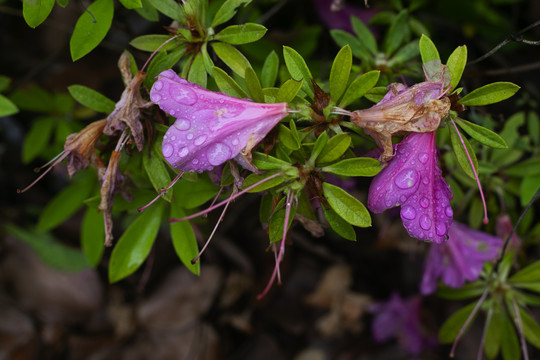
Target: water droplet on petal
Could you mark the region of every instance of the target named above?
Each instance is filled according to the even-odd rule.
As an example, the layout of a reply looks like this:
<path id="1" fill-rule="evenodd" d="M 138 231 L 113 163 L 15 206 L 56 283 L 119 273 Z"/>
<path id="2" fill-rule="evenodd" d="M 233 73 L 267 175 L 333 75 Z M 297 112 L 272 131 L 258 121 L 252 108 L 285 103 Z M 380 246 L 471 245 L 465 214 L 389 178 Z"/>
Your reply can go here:
<path id="1" fill-rule="evenodd" d="M 176 112 L 174 111 L 176 110 L 172 109 L 169 111 L 169 115 L 174 116 Z"/>
<path id="2" fill-rule="evenodd" d="M 207 137 L 206 135 L 202 135 L 198 137 L 194 140 L 194 144 L 196 145 L 200 145 L 204 143 L 206 141 Z"/>
<path id="3" fill-rule="evenodd" d="M 423 208 L 427 208 L 429 204 L 429 202 L 428 198 L 424 197 L 420 200 L 420 204 Z"/>
<path id="4" fill-rule="evenodd" d="M 170 91 L 171 95 L 175 101 L 181 104 L 188 105 L 193 105 L 197 100 L 197 96 L 194 91 L 185 86 L 171 86 Z"/>
<path id="5" fill-rule="evenodd" d="M 445 224 L 443 223 L 437 223 L 436 226 L 436 233 L 438 236 L 442 236 L 446 234 L 447 230 Z"/>
<path id="6" fill-rule="evenodd" d="M 184 147 L 179 151 L 178 156 L 180 157 L 184 157 L 189 153 L 189 149 L 186 147 Z"/>
<path id="7" fill-rule="evenodd" d="M 394 182 L 398 188 L 403 189 L 409 189 L 416 185 L 419 176 L 417 171 L 414 169 L 405 169 L 395 176 L 394 181 Z"/>
<path id="8" fill-rule="evenodd" d="M 452 206 L 447 206 L 445 210 L 445 212 L 446 216 L 451 217 L 453 216 L 453 211 L 451 207 Z"/>
<path id="9" fill-rule="evenodd" d="M 233 147 L 234 146 L 238 145 L 239 141 L 238 139 L 234 139 L 232 142 Z"/>
<path id="10" fill-rule="evenodd" d="M 190 121 L 186 119 L 180 119 L 180 118 L 172 125 L 176 128 L 182 131 L 184 131 L 190 129 L 191 125 Z"/>
<path id="11" fill-rule="evenodd" d="M 418 157 L 419 161 L 424 164 L 426 164 L 429 158 L 429 155 L 427 153 L 423 152 L 418 155 Z"/>
<path id="12" fill-rule="evenodd" d="M 175 141 L 176 140 L 176 136 L 172 136 L 171 139 L 171 141 Z"/>
<path id="13" fill-rule="evenodd" d="M 227 160 L 231 157 L 231 152 L 230 148 L 226 145 L 221 143 L 216 143 L 211 146 L 208 150 L 207 155 L 208 160 L 210 164 L 216 166 L 221 164 Z"/>
<path id="14" fill-rule="evenodd" d="M 160 94 L 156 93 L 152 93 L 151 96 L 151 101 L 155 103 L 158 103 L 162 98 L 162 96 Z"/>
<path id="15" fill-rule="evenodd" d="M 432 224 L 432 222 L 430 218 L 426 215 L 422 215 L 420 218 L 419 222 L 422 229 L 427 230 L 428 230 L 431 228 Z"/>
<path id="16" fill-rule="evenodd" d="M 424 177 L 422 178 L 422 182 L 424 185 L 428 185 L 429 183 L 429 179 L 428 177 Z"/>
<path id="17" fill-rule="evenodd" d="M 195 165 L 199 163 L 199 160 L 197 159 L 193 159 L 192 161 L 193 162 L 191 163 Z"/>
<path id="18" fill-rule="evenodd" d="M 162 89 L 163 88 L 163 84 L 161 80 L 160 82 L 159 80 L 155 82 L 153 88 L 158 91 Z"/>
<path id="19" fill-rule="evenodd" d="M 163 155 L 166 158 L 170 157 L 173 154 L 174 150 L 173 146 L 167 143 L 168 144 L 164 144 L 162 149 Z"/>
<path id="20" fill-rule="evenodd" d="M 190 133 L 186 136 L 187 140 L 192 140 L 194 136 L 192 133 Z"/>
<path id="21" fill-rule="evenodd" d="M 403 194 L 400 198 L 401 203 L 402 202 L 405 202 L 407 199 L 408 198 L 404 195 Z"/>
<path id="22" fill-rule="evenodd" d="M 401 210 L 401 216 L 406 219 L 409 220 L 414 220 L 416 217 L 416 211 L 412 206 L 408 205 L 404 206 L 403 206 Z"/>

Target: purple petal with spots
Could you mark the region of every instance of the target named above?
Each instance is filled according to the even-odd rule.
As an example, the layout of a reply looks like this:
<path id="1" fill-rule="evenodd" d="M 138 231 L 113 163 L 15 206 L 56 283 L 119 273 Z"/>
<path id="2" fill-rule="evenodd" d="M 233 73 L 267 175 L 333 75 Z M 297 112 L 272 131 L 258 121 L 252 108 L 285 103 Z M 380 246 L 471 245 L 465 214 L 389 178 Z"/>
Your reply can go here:
<path id="1" fill-rule="evenodd" d="M 452 194 L 450 189 L 442 177 L 442 173 L 438 165 L 438 152 L 435 146 L 435 132 L 429 133 L 411 133 L 396 145 L 396 154 L 386 167 L 374 178 L 371 184 L 368 199 L 368 208 L 375 213 L 379 213 L 396 206 L 401 206 L 401 215 L 402 221 L 410 236 L 423 240 L 439 243 L 444 241 L 453 218 L 453 214 L 450 204 Z"/>
<path id="2" fill-rule="evenodd" d="M 424 271 L 422 282 L 420 288 L 422 294 L 426 295 L 434 292 L 437 288 L 437 281 L 440 277 L 442 282 L 448 286 L 454 288 L 459 288 L 463 286 L 466 281 L 474 281 L 478 279 L 481 273 L 484 262 L 495 259 L 499 250 L 503 243 L 501 239 L 483 232 L 471 229 L 464 225 L 454 222 L 450 228 L 448 233 L 449 237 L 447 242 L 443 244 L 432 245 L 427 256 Z"/>
<path id="3" fill-rule="evenodd" d="M 248 145 L 248 150 L 263 139 L 270 130 L 282 119 L 288 115 L 288 108 L 286 103 L 264 104 L 239 99 L 220 93 L 207 90 L 178 76 L 173 70 L 166 70 L 159 75 L 150 92 L 150 97 L 153 102 L 159 105 L 161 109 L 177 119 L 166 133 L 163 139 L 162 151 L 165 158 L 173 167 L 185 171 L 195 171 L 199 172 L 210 170 L 226 161 L 235 157 Z"/>

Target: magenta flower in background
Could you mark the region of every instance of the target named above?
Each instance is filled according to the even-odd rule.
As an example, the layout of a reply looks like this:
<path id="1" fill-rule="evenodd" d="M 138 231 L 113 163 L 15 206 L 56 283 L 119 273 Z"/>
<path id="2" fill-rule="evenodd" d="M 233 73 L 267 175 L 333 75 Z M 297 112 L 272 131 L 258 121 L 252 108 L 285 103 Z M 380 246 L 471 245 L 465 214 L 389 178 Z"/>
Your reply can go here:
<path id="1" fill-rule="evenodd" d="M 151 100 L 167 113 L 177 119 L 163 137 L 162 151 L 165 159 L 175 168 L 185 171 L 195 171 L 200 172 L 210 170 L 228 160 L 236 157 L 241 164 L 245 164 L 239 153 L 249 154 L 252 148 L 257 145 L 278 122 L 289 114 L 287 103 L 264 104 L 236 98 L 220 93 L 207 90 L 178 76 L 173 70 L 166 70 L 159 75 L 151 90 L 150 95 Z"/>
<path id="2" fill-rule="evenodd" d="M 367 24 L 370 19 L 377 13 L 377 10 L 357 7 L 346 4 L 345 0 L 314 0 L 317 11 L 321 19 L 329 29 L 341 29 L 351 33 L 353 30 L 350 19 L 352 15 L 360 19 L 363 23 Z"/>
<path id="3" fill-rule="evenodd" d="M 420 320 L 421 296 L 414 296 L 404 300 L 395 291 L 387 302 L 376 303 L 370 307 L 370 312 L 374 314 L 374 318 L 372 324 L 372 332 L 374 340 L 378 343 L 383 343 L 393 338 L 397 338 L 399 345 L 410 354 L 416 355 L 420 353 L 424 348 L 433 344 L 434 340 L 426 337 L 422 334 Z"/>
<path id="4" fill-rule="evenodd" d="M 422 282 L 420 288 L 422 295 L 432 294 L 437 289 L 437 280 L 440 278 L 445 285 L 454 288 L 459 288 L 464 285 L 465 281 L 474 281 L 478 279 L 481 273 L 484 262 L 495 259 L 503 242 L 501 239 L 477 230 L 473 230 L 462 224 L 454 222 L 449 230 L 449 237 L 447 242 L 443 244 L 432 245 L 427 256 Z"/>
<path id="5" fill-rule="evenodd" d="M 369 190 L 368 201 L 368 208 L 375 213 L 381 213 L 390 208 L 401 206 L 400 214 L 403 224 L 410 236 L 422 240 L 442 243 L 447 237 L 448 229 L 452 223 L 453 213 L 450 203 L 453 195 L 449 187 L 443 179 L 441 170 L 438 165 L 439 154 L 435 144 L 435 132 L 428 133 L 410 133 L 400 143 L 395 145 L 395 156 L 381 172 L 374 177 Z"/>

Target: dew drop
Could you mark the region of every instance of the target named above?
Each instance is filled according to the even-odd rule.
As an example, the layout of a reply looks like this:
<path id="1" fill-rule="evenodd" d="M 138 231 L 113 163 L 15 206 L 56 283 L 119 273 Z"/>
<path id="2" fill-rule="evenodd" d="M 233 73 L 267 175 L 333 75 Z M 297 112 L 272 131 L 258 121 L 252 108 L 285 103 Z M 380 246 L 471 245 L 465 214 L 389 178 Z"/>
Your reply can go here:
<path id="1" fill-rule="evenodd" d="M 190 121 L 186 119 L 180 119 L 180 118 L 172 125 L 176 128 L 182 131 L 184 131 L 190 129 L 191 125 Z"/>
<path id="2" fill-rule="evenodd" d="M 422 182 L 424 185 L 428 185 L 429 183 L 429 179 L 428 177 L 424 177 L 422 178 Z"/>
<path id="3" fill-rule="evenodd" d="M 162 96 L 161 95 L 156 93 L 152 93 L 151 96 L 151 98 L 152 102 L 157 103 L 162 99 Z"/>
<path id="4" fill-rule="evenodd" d="M 429 155 L 427 153 L 423 152 L 418 155 L 418 157 L 419 161 L 423 164 L 426 164 L 429 158 Z"/>
<path id="5" fill-rule="evenodd" d="M 159 91 L 163 88 L 163 84 L 161 80 L 160 82 L 159 80 L 155 82 L 153 88 L 158 91 Z"/>
<path id="6" fill-rule="evenodd" d="M 194 140 L 194 144 L 196 145 L 200 145 L 204 143 L 206 141 L 207 137 L 206 135 L 202 135 L 198 137 Z"/>
<path id="7" fill-rule="evenodd" d="M 170 91 L 171 95 L 175 101 L 181 104 L 188 105 L 193 105 L 197 100 L 197 96 L 194 91 L 185 86 L 171 86 Z"/>
<path id="8" fill-rule="evenodd" d="M 238 139 L 233 139 L 232 144 L 234 146 L 238 145 L 239 141 Z"/>
<path id="9" fill-rule="evenodd" d="M 195 165 L 199 163 L 199 160 L 197 159 L 193 159 L 192 161 L 193 162 L 191 163 Z"/>
<path id="10" fill-rule="evenodd" d="M 401 210 L 401 216 L 406 219 L 409 220 L 414 220 L 416 217 L 416 211 L 412 206 L 408 205 L 404 206 L 403 206 Z"/>
<path id="11" fill-rule="evenodd" d="M 187 140 L 192 140 L 194 136 L 192 133 L 190 133 L 186 136 Z"/>
<path id="12" fill-rule="evenodd" d="M 173 154 L 174 150 L 173 146 L 167 143 L 168 144 L 164 144 L 162 148 L 163 156 L 166 158 L 170 157 Z"/>
<path id="13" fill-rule="evenodd" d="M 424 197 L 420 200 L 420 204 L 423 208 L 427 208 L 429 204 L 429 202 L 428 198 Z"/>
<path id="14" fill-rule="evenodd" d="M 226 145 L 221 143 L 216 143 L 211 146 L 208 150 L 207 155 L 208 160 L 210 164 L 216 166 L 221 164 L 230 158 L 231 152 L 230 148 Z"/>
<path id="15" fill-rule="evenodd" d="M 172 109 L 169 111 L 169 115 L 174 116 L 176 112 L 174 112 L 176 111 Z"/>
<path id="16" fill-rule="evenodd" d="M 426 215 L 422 215 L 420 218 L 419 223 L 420 223 L 420 227 L 425 230 L 429 230 L 431 228 L 432 224 L 432 222 L 430 218 Z"/>
<path id="17" fill-rule="evenodd" d="M 184 147 L 179 151 L 178 156 L 180 157 L 184 157 L 189 154 L 189 149 L 186 147 Z"/>
<path id="18" fill-rule="evenodd" d="M 446 234 L 447 230 L 445 224 L 443 223 L 437 223 L 435 228 L 436 233 L 438 236 L 442 236 Z"/>
<path id="19" fill-rule="evenodd" d="M 394 179 L 394 184 L 401 189 L 409 189 L 413 187 L 417 184 L 418 178 L 418 173 L 416 170 L 412 169 L 404 169 L 404 170 L 397 174 Z"/>
<path id="20" fill-rule="evenodd" d="M 400 200 L 402 203 L 406 201 L 407 199 L 408 198 L 404 195 L 403 194 L 400 198 Z"/>
<path id="21" fill-rule="evenodd" d="M 175 141 L 176 140 L 176 136 L 172 136 L 171 139 L 171 141 Z"/>
<path id="22" fill-rule="evenodd" d="M 448 206 L 445 208 L 445 212 L 446 216 L 451 217 L 453 216 L 453 211 L 451 207 L 452 206 Z"/>

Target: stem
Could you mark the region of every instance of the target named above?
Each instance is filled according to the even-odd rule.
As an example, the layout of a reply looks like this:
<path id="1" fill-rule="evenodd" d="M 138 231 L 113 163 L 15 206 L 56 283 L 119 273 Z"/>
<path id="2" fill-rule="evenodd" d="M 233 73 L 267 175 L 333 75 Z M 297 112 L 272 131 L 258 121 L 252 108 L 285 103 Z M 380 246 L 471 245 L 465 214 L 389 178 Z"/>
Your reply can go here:
<path id="1" fill-rule="evenodd" d="M 150 61 L 159 50 L 165 45 L 180 36 L 179 34 L 173 36 L 172 37 L 161 44 L 148 58 L 143 66 L 140 71 L 143 72 L 144 72 L 145 69 Z"/>
<path id="2" fill-rule="evenodd" d="M 452 118 L 451 121 L 459 137 L 466 154 L 472 169 L 481 197 L 484 209 L 484 216 L 483 223 L 486 224 L 489 222 L 487 211 L 487 206 L 485 200 L 485 198 L 483 192 L 478 175 L 471 157 L 466 146 L 464 141 L 460 133 L 454 120 Z"/>
<path id="3" fill-rule="evenodd" d="M 488 311 L 486 320 L 482 334 L 479 350 L 477 356 L 477 360 L 482 360 L 483 356 L 485 342 L 487 334 L 488 329 L 490 324 L 493 313 L 493 309 L 490 307 Z"/>
<path id="4" fill-rule="evenodd" d="M 224 188 L 225 187 L 221 186 L 218 192 L 212 201 L 212 204 L 211 202 L 210 207 L 214 205 L 218 199 L 222 192 Z M 207 214 L 206 214 L 202 216 L 204 217 L 203 218 L 207 216 Z M 228 206 L 227 204 L 226 206 Z"/>
<path id="5" fill-rule="evenodd" d="M 529 360 L 529 357 L 527 349 L 527 345 L 525 339 L 522 321 L 517 304 L 515 298 L 512 298 L 512 302 L 514 313 L 514 321 L 516 325 L 519 334 L 522 351 L 524 360 Z"/>
<path id="6" fill-rule="evenodd" d="M 171 183 L 164 188 L 160 189 L 159 191 L 160 193 L 152 200 L 147 204 L 137 209 L 139 213 L 143 211 L 154 203 L 160 198 L 165 195 L 170 188 L 175 185 L 177 181 L 181 178 L 184 172 L 180 171 L 172 181 Z"/>
<path id="7" fill-rule="evenodd" d="M 192 219 L 208 213 L 226 204 L 247 192 L 256 187 L 272 179 L 282 175 L 286 172 L 284 171 L 277 173 L 272 175 L 250 186 L 227 199 L 204 210 L 191 215 L 180 218 L 172 218 L 168 220 L 169 223 L 173 223 Z"/>
<path id="8" fill-rule="evenodd" d="M 45 172 L 44 172 L 36 179 L 33 182 L 23 189 L 17 189 L 17 193 L 20 194 L 25 192 L 32 187 L 46 175 L 54 166 L 60 162 L 70 154 L 70 152 L 66 152 L 64 151 L 52 160 L 54 160 L 54 161 Z M 48 162 L 45 166 L 48 166 L 46 165 L 51 163 L 49 162 Z M 42 167 L 38 169 L 38 171 L 42 168 L 44 167 L 42 166 Z"/>

